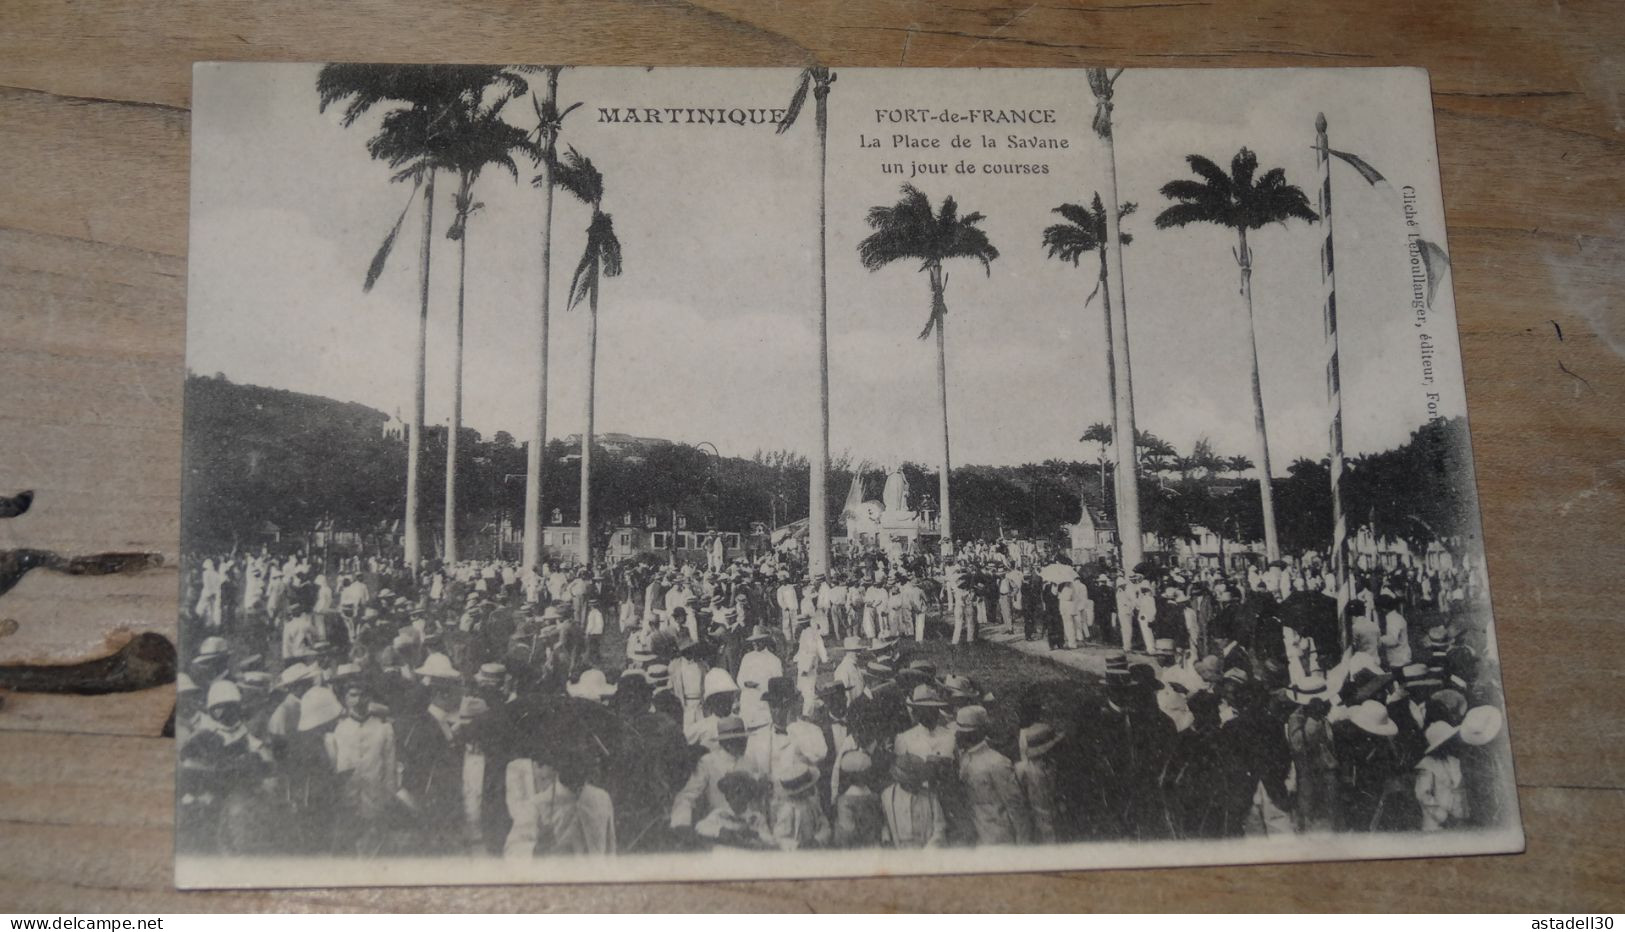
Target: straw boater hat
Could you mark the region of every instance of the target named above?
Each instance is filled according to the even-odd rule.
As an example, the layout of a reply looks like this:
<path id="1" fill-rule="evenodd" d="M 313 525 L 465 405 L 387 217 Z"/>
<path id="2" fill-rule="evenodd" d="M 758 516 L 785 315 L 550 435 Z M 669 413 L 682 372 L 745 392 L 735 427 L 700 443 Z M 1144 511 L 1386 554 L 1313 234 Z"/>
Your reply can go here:
<path id="1" fill-rule="evenodd" d="M 909 673 L 923 677 L 928 680 L 936 679 L 937 671 L 936 665 L 925 659 L 916 659 L 908 662 L 905 669 Z"/>
<path id="2" fill-rule="evenodd" d="M 658 690 L 669 685 L 670 675 L 668 664 L 654 663 L 646 667 L 644 671 L 649 682 Z"/>
<path id="3" fill-rule="evenodd" d="M 1153 646 L 1153 653 L 1160 655 L 1169 654 L 1173 654 L 1175 650 L 1175 641 L 1171 638 L 1155 638 Z"/>
<path id="4" fill-rule="evenodd" d="M 1389 718 L 1387 709 L 1380 701 L 1368 700 L 1350 708 L 1348 718 L 1361 729 L 1370 734 L 1382 737 L 1390 737 L 1398 733 L 1397 725 Z"/>
<path id="5" fill-rule="evenodd" d="M 1107 655 L 1105 659 L 1105 675 L 1108 680 L 1115 679 L 1127 680 L 1128 676 L 1128 664 L 1126 655 L 1120 650 Z"/>
<path id="6" fill-rule="evenodd" d="M 985 704 L 993 700 L 992 693 L 983 693 L 973 679 L 965 675 L 957 674 L 944 677 L 943 688 L 948 698 L 954 705 Z"/>
<path id="7" fill-rule="evenodd" d="M 748 642 L 771 642 L 773 638 L 767 628 L 761 625 L 755 625 L 745 640 Z"/>
<path id="8" fill-rule="evenodd" d="M 1425 753 L 1431 754 L 1456 737 L 1459 732 L 1459 728 L 1444 721 L 1437 721 L 1427 726 L 1424 735 L 1428 742 L 1428 746 Z"/>
<path id="9" fill-rule="evenodd" d="M 483 686 L 497 687 L 502 685 L 507 675 L 507 668 L 501 663 L 487 663 L 481 665 L 474 677 L 476 684 Z"/>
<path id="10" fill-rule="evenodd" d="M 786 796 L 796 798 L 810 794 L 817 787 L 818 773 L 804 764 L 798 764 L 778 780 Z"/>
<path id="11" fill-rule="evenodd" d="M 987 711 L 983 706 L 969 705 L 959 709 L 955 716 L 955 720 L 952 726 L 955 731 L 985 734 L 989 726 L 989 717 Z"/>
<path id="12" fill-rule="evenodd" d="M 1499 708 L 1485 705 L 1472 708 L 1467 712 L 1460 725 L 1459 734 L 1462 741 L 1469 746 L 1482 746 L 1491 742 L 1499 735 L 1504 723 L 1504 716 Z"/>
<path id="13" fill-rule="evenodd" d="M 1062 736 L 1053 729 L 1049 724 L 1040 722 L 1032 725 L 1022 730 L 1021 735 L 1025 742 L 1027 754 L 1030 758 L 1040 757 L 1049 751 L 1062 740 Z"/>
<path id="14" fill-rule="evenodd" d="M 749 733 L 741 718 L 735 714 L 719 718 L 717 726 L 717 741 L 736 740 L 748 739 Z"/>
<path id="15" fill-rule="evenodd" d="M 247 671 L 237 675 L 237 683 L 247 692 L 257 693 L 261 695 L 270 692 L 273 681 L 267 672 L 253 671 Z"/>
<path id="16" fill-rule="evenodd" d="M 194 659 L 198 660 L 223 656 L 229 654 L 229 648 L 225 639 L 217 636 L 213 636 L 204 638 Z"/>
<path id="17" fill-rule="evenodd" d="M 277 680 L 276 688 L 289 688 L 298 683 L 307 680 L 315 680 L 318 671 L 304 663 L 296 661 L 284 668 Z"/>
<path id="18" fill-rule="evenodd" d="M 414 673 L 420 677 L 443 681 L 461 681 L 461 675 L 453 666 L 445 654 L 436 652 L 429 655 L 424 662 Z"/>
<path id="19" fill-rule="evenodd" d="M 940 709 L 946 707 L 946 703 L 941 697 L 935 688 L 928 684 L 923 683 L 916 686 L 906 702 L 910 707 Z"/>

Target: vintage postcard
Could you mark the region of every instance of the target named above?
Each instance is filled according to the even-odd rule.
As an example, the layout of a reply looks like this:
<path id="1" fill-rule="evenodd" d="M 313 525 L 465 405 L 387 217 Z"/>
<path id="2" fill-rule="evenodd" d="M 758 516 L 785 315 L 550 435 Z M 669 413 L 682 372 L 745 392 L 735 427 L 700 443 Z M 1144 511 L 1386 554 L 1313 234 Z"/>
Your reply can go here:
<path id="1" fill-rule="evenodd" d="M 198 64 L 194 75 L 175 871 L 180 887 L 691 880 L 1012 871 L 1516 852 L 1523 847 L 1475 489 L 1427 73 L 1407 69 L 1109 70 L 720 69 L 341 64 Z"/>

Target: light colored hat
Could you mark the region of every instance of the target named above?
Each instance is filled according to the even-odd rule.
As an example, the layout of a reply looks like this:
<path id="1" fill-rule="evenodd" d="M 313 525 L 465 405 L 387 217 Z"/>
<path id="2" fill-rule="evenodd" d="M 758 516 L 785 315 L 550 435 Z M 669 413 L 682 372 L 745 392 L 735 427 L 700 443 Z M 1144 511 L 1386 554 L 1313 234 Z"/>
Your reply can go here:
<path id="1" fill-rule="evenodd" d="M 1215 683 L 1222 679 L 1221 661 L 1216 655 L 1209 655 L 1196 662 L 1193 669 L 1199 677 L 1206 683 Z"/>
<path id="2" fill-rule="evenodd" d="M 1389 718 L 1386 706 L 1379 701 L 1373 699 L 1361 703 L 1349 710 L 1349 719 L 1367 733 L 1382 737 L 1390 737 L 1398 733 L 1397 725 Z"/>
<path id="3" fill-rule="evenodd" d="M 300 702 L 299 730 L 303 732 L 317 729 L 338 719 L 344 711 L 331 689 L 324 686 L 317 686 L 306 692 Z"/>
<path id="4" fill-rule="evenodd" d="M 1504 715 L 1498 707 L 1485 705 L 1472 708 L 1466 714 L 1459 728 L 1460 739 L 1466 744 L 1473 746 L 1481 746 L 1489 743 L 1499 735 L 1504 723 Z"/>
<path id="5" fill-rule="evenodd" d="M 977 705 L 969 705 L 958 709 L 953 726 L 954 730 L 961 732 L 970 732 L 985 733 L 989 725 L 989 716 L 987 711 L 984 707 Z"/>
<path id="6" fill-rule="evenodd" d="M 841 755 L 839 763 L 839 769 L 842 774 L 854 775 L 868 772 L 872 766 L 872 761 L 869 755 L 861 750 L 850 750 Z"/>
<path id="7" fill-rule="evenodd" d="M 309 679 L 315 679 L 317 670 L 302 662 L 295 662 L 285 667 L 278 678 L 276 684 L 278 688 L 287 688 L 299 682 Z"/>
<path id="8" fill-rule="evenodd" d="M 717 730 L 717 737 L 718 741 L 742 739 L 747 738 L 749 733 L 742 720 L 739 716 L 731 715 L 718 719 Z"/>
<path id="9" fill-rule="evenodd" d="M 1175 650 L 1175 641 L 1171 638 L 1156 638 L 1154 641 L 1153 652 L 1157 654 L 1172 654 Z"/>
<path id="10" fill-rule="evenodd" d="M 817 772 L 803 764 L 798 763 L 779 779 L 779 783 L 787 796 L 796 797 L 808 794 L 815 789 L 817 782 Z"/>
<path id="11" fill-rule="evenodd" d="M 577 698 L 582 698 L 599 701 L 615 693 L 617 687 L 608 683 L 603 671 L 593 668 L 583 672 L 575 683 L 566 684 L 565 688 L 568 695 Z"/>
<path id="12" fill-rule="evenodd" d="M 925 708 L 943 708 L 946 704 L 934 687 L 927 683 L 923 683 L 916 686 L 907 702 L 909 706 Z"/>
<path id="13" fill-rule="evenodd" d="M 1311 673 L 1302 678 L 1298 683 L 1288 688 L 1293 700 L 1300 704 L 1307 704 L 1315 698 L 1325 698 L 1328 687 L 1325 677 L 1319 673 Z"/>
<path id="14" fill-rule="evenodd" d="M 209 687 L 205 707 L 211 709 L 218 705 L 232 703 L 241 703 L 242 697 L 238 686 L 229 680 L 222 679 L 214 681 Z"/>
<path id="15" fill-rule="evenodd" d="M 758 625 L 752 629 L 751 633 L 747 636 L 746 641 L 750 642 L 765 641 L 772 641 L 772 636 L 764 626 Z"/>
<path id="16" fill-rule="evenodd" d="M 843 639 L 841 646 L 842 650 L 853 652 L 862 651 L 867 649 L 861 637 L 855 636 L 848 636 Z"/>
<path id="17" fill-rule="evenodd" d="M 480 666 L 475 676 L 475 682 L 481 685 L 494 686 L 501 685 L 507 674 L 507 668 L 501 663 L 487 663 Z"/>
<path id="18" fill-rule="evenodd" d="M 201 690 L 187 673 L 182 672 L 177 674 L 176 679 L 176 690 L 177 696 L 198 692 Z"/>
<path id="19" fill-rule="evenodd" d="M 229 648 L 225 639 L 217 636 L 211 636 L 204 639 L 201 643 L 195 659 L 200 659 L 225 655 L 229 653 Z"/>
<path id="20" fill-rule="evenodd" d="M 1030 758 L 1039 757 L 1046 753 L 1062 740 L 1062 736 L 1053 729 L 1049 724 L 1040 722 L 1030 726 L 1022 730 L 1022 735 L 1025 740 L 1027 753 Z"/>
<path id="21" fill-rule="evenodd" d="M 454 668 L 446 654 L 436 652 L 429 655 L 421 666 L 413 672 L 418 676 L 432 679 L 447 680 L 461 680 L 461 674 Z"/>
<path id="22" fill-rule="evenodd" d="M 362 673 L 360 666 L 354 663 L 344 663 L 335 668 L 333 676 L 334 683 L 352 678 L 359 677 Z"/>
<path id="23" fill-rule="evenodd" d="M 702 695 L 704 699 L 708 700 L 715 695 L 738 692 L 739 688 L 733 677 L 726 669 L 719 667 L 708 670 L 705 675 L 703 681 Z"/>
<path id="24" fill-rule="evenodd" d="M 241 689 L 263 693 L 267 692 L 272 688 L 273 680 L 269 673 L 258 671 L 245 671 L 239 673 L 237 677 Z"/>
<path id="25" fill-rule="evenodd" d="M 486 713 L 489 709 L 488 704 L 481 698 L 474 696 L 465 696 L 461 701 L 458 711 L 457 716 L 464 721 L 470 721 Z"/>
<path id="26" fill-rule="evenodd" d="M 1431 754 L 1459 734 L 1459 728 L 1443 721 L 1436 721 L 1426 727 L 1424 735 L 1429 744 L 1425 753 Z"/>

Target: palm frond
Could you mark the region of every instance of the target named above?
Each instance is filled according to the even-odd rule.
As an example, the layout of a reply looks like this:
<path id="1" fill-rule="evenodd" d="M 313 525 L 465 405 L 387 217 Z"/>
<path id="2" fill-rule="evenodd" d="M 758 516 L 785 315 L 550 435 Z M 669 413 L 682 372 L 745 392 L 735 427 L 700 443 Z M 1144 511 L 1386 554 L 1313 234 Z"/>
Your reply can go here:
<path id="1" fill-rule="evenodd" d="M 1191 203 L 1178 203 L 1167 208 L 1154 219 L 1154 226 L 1158 229 L 1168 229 L 1182 227 L 1193 223 L 1206 222 L 1224 224 L 1223 217 L 1204 206 Z"/>
<path id="2" fill-rule="evenodd" d="M 1231 169 L 1231 183 L 1235 192 L 1245 192 L 1253 188 L 1253 180 L 1258 164 L 1257 155 L 1247 148 L 1243 146 L 1233 158 Z"/>
<path id="3" fill-rule="evenodd" d="M 602 176 L 590 159 L 582 155 L 573 146 L 567 147 L 564 157 L 555 165 L 553 175 L 555 184 L 589 206 L 602 200 L 604 188 Z"/>
<path id="4" fill-rule="evenodd" d="M 813 79 L 812 69 L 804 69 L 798 76 L 797 85 L 786 108 L 784 117 L 777 123 L 776 133 L 783 134 L 796 122 L 803 107 Z"/>
<path id="5" fill-rule="evenodd" d="M 419 186 L 414 186 L 400 214 L 375 253 L 369 265 L 363 284 L 363 292 L 368 294 L 381 275 L 408 211 L 419 190 Z"/>
<path id="6" fill-rule="evenodd" d="M 1092 235 L 1082 228 L 1074 224 L 1055 224 L 1044 229 L 1042 243 L 1047 249 L 1047 257 L 1071 262 L 1075 266 L 1079 264 L 1081 256 L 1094 251 L 1096 243 Z"/>
<path id="7" fill-rule="evenodd" d="M 1053 213 L 1058 213 L 1085 232 L 1089 237 L 1094 238 L 1101 220 L 1101 215 L 1081 205 L 1069 203 L 1064 203 L 1051 209 Z"/>

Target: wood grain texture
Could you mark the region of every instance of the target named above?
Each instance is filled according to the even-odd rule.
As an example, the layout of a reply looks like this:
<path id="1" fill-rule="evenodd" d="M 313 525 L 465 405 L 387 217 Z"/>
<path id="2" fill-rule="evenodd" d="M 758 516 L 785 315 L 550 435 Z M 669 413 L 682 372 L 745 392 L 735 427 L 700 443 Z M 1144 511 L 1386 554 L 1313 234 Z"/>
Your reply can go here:
<path id="1" fill-rule="evenodd" d="M 0 548 L 161 552 L 169 567 L 131 576 L 77 579 L 35 572 L 1 602 L 1 661 L 70 662 L 107 653 L 135 630 L 173 634 L 184 314 L 190 64 L 195 60 L 369 60 L 855 66 L 1248 66 L 1421 65 L 1431 70 L 1456 293 L 1490 568 L 1529 853 L 1518 857 L 1023 876 L 973 885 L 953 878 L 732 884 L 178 894 L 170 889 L 171 743 L 156 737 L 169 705 L 169 689 L 118 697 L 5 696 L 0 720 L 0 909 L 152 911 L 236 910 L 929 909 L 1625 909 L 1625 701 L 1620 672 L 1625 633 L 1616 616 L 1625 591 L 1625 179 L 1625 20 L 1610 2 L 1459 0 L 1312 5 L 1273 0 L 1011 4 L 970 0 L 941 5 L 895 0 L 772 4 L 654 0 L 292 3 L 214 4 L 187 0 L 63 3 L 11 0 L 0 36 L 0 466 L 2 491 L 37 490 L 30 513 L 0 522 Z"/>

